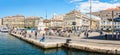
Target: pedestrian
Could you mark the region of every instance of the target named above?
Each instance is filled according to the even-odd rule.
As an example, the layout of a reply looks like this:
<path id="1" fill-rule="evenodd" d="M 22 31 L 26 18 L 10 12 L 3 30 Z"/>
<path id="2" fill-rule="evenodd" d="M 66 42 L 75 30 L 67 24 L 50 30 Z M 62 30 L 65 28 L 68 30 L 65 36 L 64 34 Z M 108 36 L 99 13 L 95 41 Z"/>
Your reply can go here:
<path id="1" fill-rule="evenodd" d="M 37 39 L 37 31 L 35 31 L 35 39 Z"/>
<path id="2" fill-rule="evenodd" d="M 120 33 L 119 31 L 118 38 L 119 40 L 120 38 Z"/>
<path id="3" fill-rule="evenodd" d="M 86 34 L 86 38 L 88 38 L 88 31 Z"/>
<path id="4" fill-rule="evenodd" d="M 116 32 L 116 39 L 120 39 L 118 37 L 118 32 Z"/>
<path id="5" fill-rule="evenodd" d="M 86 32 L 84 32 L 84 36 L 86 36 Z"/>
<path id="6" fill-rule="evenodd" d="M 100 31 L 100 35 L 104 34 L 102 33 L 104 32 Z"/>
<path id="7" fill-rule="evenodd" d="M 33 30 L 31 30 L 31 33 L 33 33 Z"/>
<path id="8" fill-rule="evenodd" d="M 81 32 L 79 32 L 78 35 L 79 38 L 81 33 Z"/>
<path id="9" fill-rule="evenodd" d="M 107 41 L 107 34 L 105 34 L 105 38 Z"/>
<path id="10" fill-rule="evenodd" d="M 43 38 L 45 35 L 46 34 L 43 34 Z"/>
<path id="11" fill-rule="evenodd" d="M 31 34 L 29 34 L 29 38 L 31 38 Z"/>
<path id="12" fill-rule="evenodd" d="M 68 33 L 68 37 L 70 37 L 70 33 Z"/>
<path id="13" fill-rule="evenodd" d="M 62 34 L 61 30 L 58 34 L 58 36 L 61 36 L 61 32 Z"/>
<path id="14" fill-rule="evenodd" d="M 24 37 L 28 36 L 27 35 L 27 30 L 25 30 L 24 33 Z"/>

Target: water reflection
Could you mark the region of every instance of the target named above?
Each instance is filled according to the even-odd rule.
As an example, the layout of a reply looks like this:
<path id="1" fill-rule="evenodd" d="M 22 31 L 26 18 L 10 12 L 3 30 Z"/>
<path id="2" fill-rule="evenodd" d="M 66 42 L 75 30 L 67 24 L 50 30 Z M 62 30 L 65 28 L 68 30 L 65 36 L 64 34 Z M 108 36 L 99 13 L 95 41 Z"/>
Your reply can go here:
<path id="1" fill-rule="evenodd" d="M 40 50 L 40 53 L 41 51 L 43 55 L 105 55 L 107 54 L 94 53 L 83 51 L 78 50 L 74 49 L 64 48 L 58 48 L 50 49 L 46 49 L 36 48 Z"/>

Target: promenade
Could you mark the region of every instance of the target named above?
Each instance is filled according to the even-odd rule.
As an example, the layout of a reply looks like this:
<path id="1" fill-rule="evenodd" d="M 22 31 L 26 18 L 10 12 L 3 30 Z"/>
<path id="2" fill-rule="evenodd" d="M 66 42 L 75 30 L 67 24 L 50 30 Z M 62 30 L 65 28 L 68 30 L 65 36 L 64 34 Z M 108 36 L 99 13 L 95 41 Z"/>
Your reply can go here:
<path id="1" fill-rule="evenodd" d="M 82 35 L 84 34 L 81 34 L 81 37 L 75 37 L 77 36 L 71 37 L 62 37 L 55 35 L 49 36 L 51 35 L 45 35 L 45 41 L 43 41 L 43 42 L 39 40 L 42 38 L 42 34 L 38 34 L 37 36 L 37 40 L 36 37 L 35 39 L 34 32 L 27 32 L 27 33 L 26 37 L 23 36 L 19 34 L 19 32 L 14 33 L 13 31 L 12 33 L 9 34 L 11 34 L 18 37 L 19 38 L 31 43 L 40 47 L 45 48 L 53 48 L 65 46 L 65 47 L 78 49 L 92 52 L 96 52 L 110 54 L 120 54 L 120 42 L 119 44 L 120 41 L 110 40 L 105 40 L 104 38 L 102 39 L 94 39 L 92 38 L 93 36 L 97 38 L 104 37 L 102 36 L 96 36 L 99 35 L 99 34 L 95 32 L 91 33 L 89 37 L 88 38 L 84 38 L 86 37 Z M 65 40 L 70 39 L 72 40 L 68 43 L 65 42 L 67 41 Z M 33 36 L 29 37 L 29 35 L 30 34 Z M 66 44 L 68 45 L 66 47 L 65 43 Z M 93 39 L 90 39 L 91 38 Z"/>

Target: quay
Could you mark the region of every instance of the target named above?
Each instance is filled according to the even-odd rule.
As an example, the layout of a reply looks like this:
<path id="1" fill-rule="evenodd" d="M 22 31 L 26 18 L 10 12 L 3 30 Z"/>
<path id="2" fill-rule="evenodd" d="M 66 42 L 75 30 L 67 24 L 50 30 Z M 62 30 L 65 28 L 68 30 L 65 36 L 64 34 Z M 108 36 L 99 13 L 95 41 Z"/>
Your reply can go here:
<path id="1" fill-rule="evenodd" d="M 40 42 L 39 40 L 31 39 L 33 38 L 24 37 L 21 35 L 16 34 L 12 33 L 9 34 L 12 35 L 20 39 L 32 44 L 45 49 L 51 48 L 55 48 L 63 46 L 64 42 Z"/>
<path id="2" fill-rule="evenodd" d="M 68 38 L 67 37 L 63 37 L 53 36 L 51 37 L 49 36 L 45 38 L 49 39 L 44 42 L 41 42 L 38 40 L 32 38 L 26 37 L 24 37 L 21 35 L 13 33 L 9 33 L 12 35 L 27 42 L 42 48 L 46 49 L 50 48 L 54 48 L 63 47 L 63 46 L 68 48 L 72 48 L 82 50 L 91 52 L 95 52 L 109 54 L 120 54 L 120 45 L 119 41 L 107 40 L 102 40 L 88 39 L 82 39 L 78 37 L 74 38 L 69 38 L 70 39 L 72 40 L 68 43 L 66 41 Z"/>
<path id="3" fill-rule="evenodd" d="M 91 52 L 95 52 L 109 54 L 120 54 L 120 45 L 119 41 L 112 41 L 98 40 L 83 40 L 79 41 L 72 41 L 68 44 L 68 48 L 73 48 L 82 50 Z"/>

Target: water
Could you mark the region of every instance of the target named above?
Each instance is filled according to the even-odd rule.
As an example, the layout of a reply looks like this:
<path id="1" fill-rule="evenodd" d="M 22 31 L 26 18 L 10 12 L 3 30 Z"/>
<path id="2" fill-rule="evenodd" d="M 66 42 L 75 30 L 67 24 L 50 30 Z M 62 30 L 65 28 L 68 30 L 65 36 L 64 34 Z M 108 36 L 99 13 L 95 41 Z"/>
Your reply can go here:
<path id="1" fill-rule="evenodd" d="M 48 49 L 44 50 L 46 49 L 43 49 L 36 47 L 33 45 L 27 43 L 14 37 L 9 35 L 10 34 L 4 33 L 0 33 L 0 55 L 102 55 L 104 54 L 92 53 L 91 53 L 83 51 L 72 49 L 62 48 Z"/>

